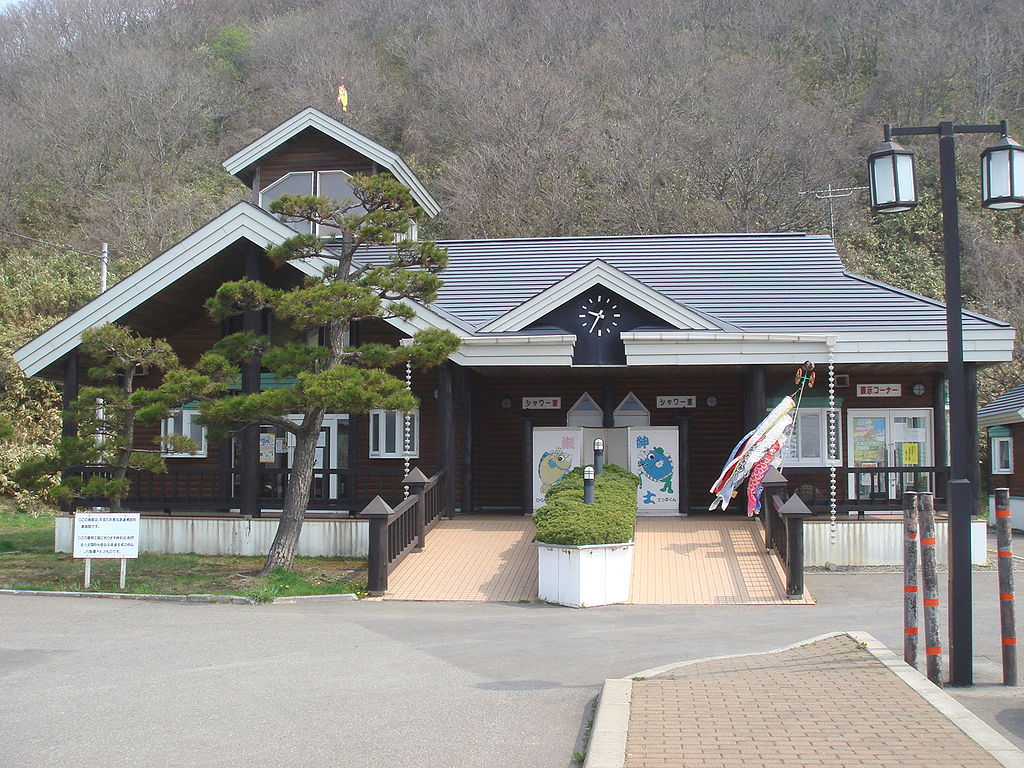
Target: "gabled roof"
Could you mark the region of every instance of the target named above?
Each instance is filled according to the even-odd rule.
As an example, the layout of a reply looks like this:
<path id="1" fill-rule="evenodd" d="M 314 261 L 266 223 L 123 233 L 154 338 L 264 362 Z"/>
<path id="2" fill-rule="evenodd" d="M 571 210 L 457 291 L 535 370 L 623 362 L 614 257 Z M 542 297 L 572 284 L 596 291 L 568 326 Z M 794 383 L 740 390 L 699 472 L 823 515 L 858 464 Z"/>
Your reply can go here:
<path id="1" fill-rule="evenodd" d="M 387 169 L 397 179 L 410 189 L 416 202 L 431 218 L 439 213 L 440 207 L 412 171 L 398 155 L 351 128 L 312 107 L 308 107 L 268 132 L 224 161 L 223 166 L 230 174 L 237 175 L 302 131 L 311 128 L 356 151 Z"/>
<path id="2" fill-rule="evenodd" d="M 996 398 L 978 410 L 978 425 L 983 428 L 1000 425 L 1024 422 L 1024 382 Z"/>
<path id="3" fill-rule="evenodd" d="M 603 264 L 595 269 L 614 271 L 678 307 L 675 312 L 688 312 L 710 324 L 703 327 L 759 333 L 944 332 L 946 311 L 941 303 L 847 273 L 829 236 L 785 233 L 779 234 L 695 234 L 438 241 L 448 251 L 449 261 L 435 306 L 479 332 L 516 326 L 519 308 L 544 302 L 540 297 L 574 275 L 598 260 Z M 964 312 L 965 333 L 1010 328 L 1007 324 L 976 314 Z M 370 261 L 385 261 L 386 253 L 378 250 L 365 258 Z"/>
<path id="4" fill-rule="evenodd" d="M 69 316 L 14 352 L 14 358 L 28 376 L 33 376 L 77 347 L 85 329 L 116 321 L 157 293 L 243 237 L 261 247 L 278 243 L 295 234 L 292 230 L 268 213 L 246 202 L 239 202 Z M 314 266 L 296 264 L 304 271 L 316 271 Z"/>
<path id="5" fill-rule="evenodd" d="M 678 329 L 689 330 L 722 330 L 721 325 L 710 320 L 700 313 L 678 303 L 600 259 L 596 259 L 481 328 L 480 332 L 500 332 L 519 331 L 576 296 L 597 285 L 603 285 L 661 318 Z"/>

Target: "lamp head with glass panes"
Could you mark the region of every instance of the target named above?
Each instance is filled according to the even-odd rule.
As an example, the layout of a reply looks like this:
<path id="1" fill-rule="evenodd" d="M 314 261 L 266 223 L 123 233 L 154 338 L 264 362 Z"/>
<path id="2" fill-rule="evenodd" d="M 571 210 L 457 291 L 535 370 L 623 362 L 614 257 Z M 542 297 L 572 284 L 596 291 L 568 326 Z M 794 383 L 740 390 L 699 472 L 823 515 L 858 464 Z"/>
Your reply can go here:
<path id="1" fill-rule="evenodd" d="M 868 156 L 868 161 L 871 209 L 874 213 L 893 213 L 909 210 L 918 204 L 913 161 L 914 153 L 895 142 L 888 140 Z"/>

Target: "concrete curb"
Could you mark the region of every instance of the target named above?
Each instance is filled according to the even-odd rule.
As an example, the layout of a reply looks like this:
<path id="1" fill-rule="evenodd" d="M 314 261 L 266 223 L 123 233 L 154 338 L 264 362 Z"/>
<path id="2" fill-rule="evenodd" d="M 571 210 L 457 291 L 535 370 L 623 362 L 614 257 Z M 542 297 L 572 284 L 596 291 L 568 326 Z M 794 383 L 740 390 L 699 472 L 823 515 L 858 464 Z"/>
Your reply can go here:
<path id="1" fill-rule="evenodd" d="M 933 684 L 922 674 L 906 663 L 869 633 L 858 631 L 842 631 L 824 634 L 768 651 L 717 656 L 672 663 L 644 670 L 626 678 L 606 679 L 596 709 L 592 733 L 584 768 L 622 768 L 625 764 L 633 679 L 653 677 L 675 669 L 710 661 L 776 654 L 836 636 L 847 636 L 864 646 L 873 656 L 1006 768 L 1024 768 L 1024 753 L 944 691 Z"/>
<path id="2" fill-rule="evenodd" d="M 13 595 L 44 596 L 75 598 L 123 599 L 160 602 L 256 605 L 252 599 L 240 596 L 204 594 L 174 595 L 156 594 L 57 591 L 0 589 L 0 594 Z"/>
<path id="3" fill-rule="evenodd" d="M 271 604 L 291 604 L 299 602 L 324 600 L 329 601 L 356 601 L 360 598 L 354 593 L 333 593 L 335 594 L 312 595 L 304 595 L 286 596 L 275 598 Z"/>

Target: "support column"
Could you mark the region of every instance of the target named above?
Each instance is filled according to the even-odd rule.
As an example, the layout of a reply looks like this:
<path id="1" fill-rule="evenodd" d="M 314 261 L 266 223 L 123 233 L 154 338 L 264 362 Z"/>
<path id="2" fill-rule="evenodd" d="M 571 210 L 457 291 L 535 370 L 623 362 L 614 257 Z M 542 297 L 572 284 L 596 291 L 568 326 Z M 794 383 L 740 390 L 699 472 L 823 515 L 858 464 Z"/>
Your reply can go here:
<path id="1" fill-rule="evenodd" d="M 522 515 L 531 515 L 533 511 L 533 475 L 534 471 L 533 462 L 533 417 L 527 410 L 521 414 L 522 422 L 521 484 L 522 494 Z"/>
<path id="2" fill-rule="evenodd" d="M 605 429 L 614 427 L 614 412 L 617 405 L 615 398 L 614 382 L 609 378 L 605 378 L 602 383 L 602 395 L 603 423 L 602 425 Z"/>
<path id="3" fill-rule="evenodd" d="M 686 516 L 689 511 L 690 479 L 689 442 L 689 428 L 692 415 L 684 410 L 679 412 L 678 425 L 678 431 L 676 485 L 679 501 L 679 513 Z"/>
<path id="4" fill-rule="evenodd" d="M 239 502 L 241 515 L 262 516 L 259 492 L 259 425 L 250 425 L 240 432 L 240 493 Z M 260 358 L 256 355 L 243 366 L 241 374 L 242 394 L 252 394 L 260 392 Z M 262 279 L 263 251 L 253 246 L 246 252 L 245 275 L 247 279 L 258 280 Z M 259 311 L 247 311 L 242 314 L 242 330 L 258 336 L 263 334 L 263 313 Z"/>
<path id="5" fill-rule="evenodd" d="M 437 399 L 438 403 L 438 467 L 446 471 L 442 482 L 444 490 L 444 515 L 450 517 L 454 515 L 455 461 L 454 430 L 454 413 L 452 383 L 453 374 L 452 369 L 454 365 L 451 361 L 445 361 L 438 369 Z"/>
<path id="6" fill-rule="evenodd" d="M 967 432 L 969 438 L 967 447 L 968 455 L 967 477 L 971 485 L 971 515 L 977 518 L 981 513 L 980 500 L 981 478 L 981 471 L 978 436 L 978 422 L 977 415 L 978 409 L 977 364 L 969 362 L 965 364 L 966 394 L 966 410 Z"/>
<path id="7" fill-rule="evenodd" d="M 61 399 L 62 407 L 62 418 L 61 437 L 66 438 L 77 436 L 77 422 L 67 414 L 72 404 L 79 396 L 79 355 L 77 351 L 73 351 L 64 359 L 64 374 Z M 72 512 L 76 509 L 74 501 L 61 502 L 60 509 L 65 512 Z"/>
<path id="8" fill-rule="evenodd" d="M 742 404 L 743 428 L 745 432 L 754 428 L 764 419 L 766 412 L 765 366 L 748 366 L 742 380 Z"/>
<path id="9" fill-rule="evenodd" d="M 473 497 L 473 393 L 474 374 L 472 370 L 464 367 L 462 379 L 462 426 L 461 487 L 460 512 L 470 514 L 474 512 Z"/>

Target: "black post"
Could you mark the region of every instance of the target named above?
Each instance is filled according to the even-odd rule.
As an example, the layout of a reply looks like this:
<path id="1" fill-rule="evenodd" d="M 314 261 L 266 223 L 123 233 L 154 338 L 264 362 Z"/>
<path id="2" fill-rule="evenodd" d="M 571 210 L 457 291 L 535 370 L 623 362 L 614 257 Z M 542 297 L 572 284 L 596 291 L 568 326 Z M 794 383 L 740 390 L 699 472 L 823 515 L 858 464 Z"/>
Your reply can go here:
<path id="1" fill-rule="evenodd" d="M 369 520 L 368 563 L 368 592 L 373 596 L 381 596 L 386 592 L 388 585 L 389 555 L 388 546 L 388 523 L 392 510 L 380 496 L 375 496 L 360 515 Z"/>
<path id="2" fill-rule="evenodd" d="M 785 523 L 787 536 L 786 540 L 787 592 L 788 597 L 797 599 L 802 597 L 804 593 L 804 520 L 811 515 L 811 511 L 796 494 L 789 498 L 778 512 L 779 516 Z"/>
<path id="3" fill-rule="evenodd" d="M 997 545 L 999 584 L 1002 661 L 1004 685 L 1014 686 L 1018 685 L 1017 664 L 1017 645 L 1015 625 L 1014 576 L 1012 544 L 1011 514 L 1008 488 L 995 489 L 995 509 L 997 533 Z"/>
<path id="4" fill-rule="evenodd" d="M 239 505 L 241 514 L 256 517 L 261 516 L 261 508 L 259 490 L 259 425 L 250 425 L 242 430 L 239 436 L 240 444 L 240 492 Z M 254 356 L 242 367 L 242 394 L 253 394 L 260 392 L 260 374 L 261 362 L 259 356 Z M 248 279 L 257 280 L 262 279 L 262 268 L 263 252 L 255 246 L 251 246 L 246 253 L 245 266 L 245 275 Z M 247 311 L 242 313 L 242 331 L 259 336 L 263 334 L 263 316 L 261 311 Z"/>
<path id="5" fill-rule="evenodd" d="M 602 384 L 603 412 L 603 422 L 602 426 L 607 429 L 614 427 L 614 411 L 616 407 L 614 384 L 610 378 L 605 378 Z"/>
<path id="6" fill-rule="evenodd" d="M 602 438 L 596 438 L 594 442 L 594 467 L 595 477 L 603 474 L 605 461 L 604 454 L 604 442 Z"/>
<path id="7" fill-rule="evenodd" d="M 679 412 L 678 421 L 677 445 L 676 481 L 679 503 L 679 514 L 685 516 L 689 514 L 690 482 L 689 431 L 691 417 L 690 413 L 684 410 Z"/>
<path id="8" fill-rule="evenodd" d="M 410 494 L 417 497 L 416 509 L 414 521 L 417 542 L 414 546 L 414 551 L 421 551 L 425 546 L 425 523 L 426 511 L 425 488 L 429 480 L 418 467 L 414 467 L 403 480 L 403 484 L 409 487 Z"/>
<path id="9" fill-rule="evenodd" d="M 788 482 L 776 467 L 770 467 L 762 479 L 762 523 L 765 533 L 765 543 L 767 551 L 776 549 L 775 537 L 776 533 L 775 527 L 782 523 L 774 504 L 774 500 L 777 496 L 784 502 Z M 781 557 L 786 556 L 784 552 L 775 553 Z"/>
<path id="10" fill-rule="evenodd" d="M 461 488 L 460 511 L 465 514 L 470 514 L 474 511 L 473 498 L 473 384 L 474 374 L 472 370 L 464 367 L 462 381 L 462 425 Z"/>
<path id="11" fill-rule="evenodd" d="M 933 395 L 932 402 L 934 418 L 933 432 L 934 430 L 935 456 L 932 463 L 936 466 L 946 466 L 949 462 L 947 439 L 946 398 L 946 375 L 941 372 L 934 372 L 933 377 Z M 933 490 L 938 498 L 948 498 L 948 492 L 947 485 L 950 478 L 947 472 L 936 472 Z M 927 489 L 917 489 L 923 491 Z"/>
<path id="12" fill-rule="evenodd" d="M 970 524 L 972 508 L 972 492 L 969 479 L 969 443 L 977 439 L 976 434 L 969 433 L 966 374 L 963 357 L 962 296 L 954 127 L 952 122 L 944 121 L 939 123 L 939 146 L 944 248 L 945 291 L 947 332 L 951 461 L 951 481 L 948 496 L 949 632 L 950 682 L 955 685 L 970 685 L 973 680 L 973 637 L 972 575 L 970 557 Z"/>
<path id="13" fill-rule="evenodd" d="M 588 505 L 594 503 L 594 486 L 593 467 L 588 467 L 584 469 L 583 492 L 583 502 Z"/>
<path id="14" fill-rule="evenodd" d="M 79 380 L 79 354 L 77 350 L 68 354 L 64 361 L 64 377 L 62 385 L 61 401 L 62 409 L 61 436 L 67 438 L 73 438 L 77 436 L 77 423 L 68 413 L 73 402 L 78 398 L 80 385 Z M 59 504 L 61 511 L 74 513 L 76 506 L 74 499 Z"/>
<path id="15" fill-rule="evenodd" d="M 534 475 L 533 458 L 533 416 L 525 410 L 522 414 L 522 452 L 521 473 L 522 495 L 522 515 L 531 515 L 533 511 L 533 479 Z"/>
<path id="16" fill-rule="evenodd" d="M 447 360 L 438 368 L 438 465 L 445 473 L 441 480 L 443 491 L 443 515 L 450 518 L 454 516 L 455 461 L 452 368 L 453 364 Z"/>

